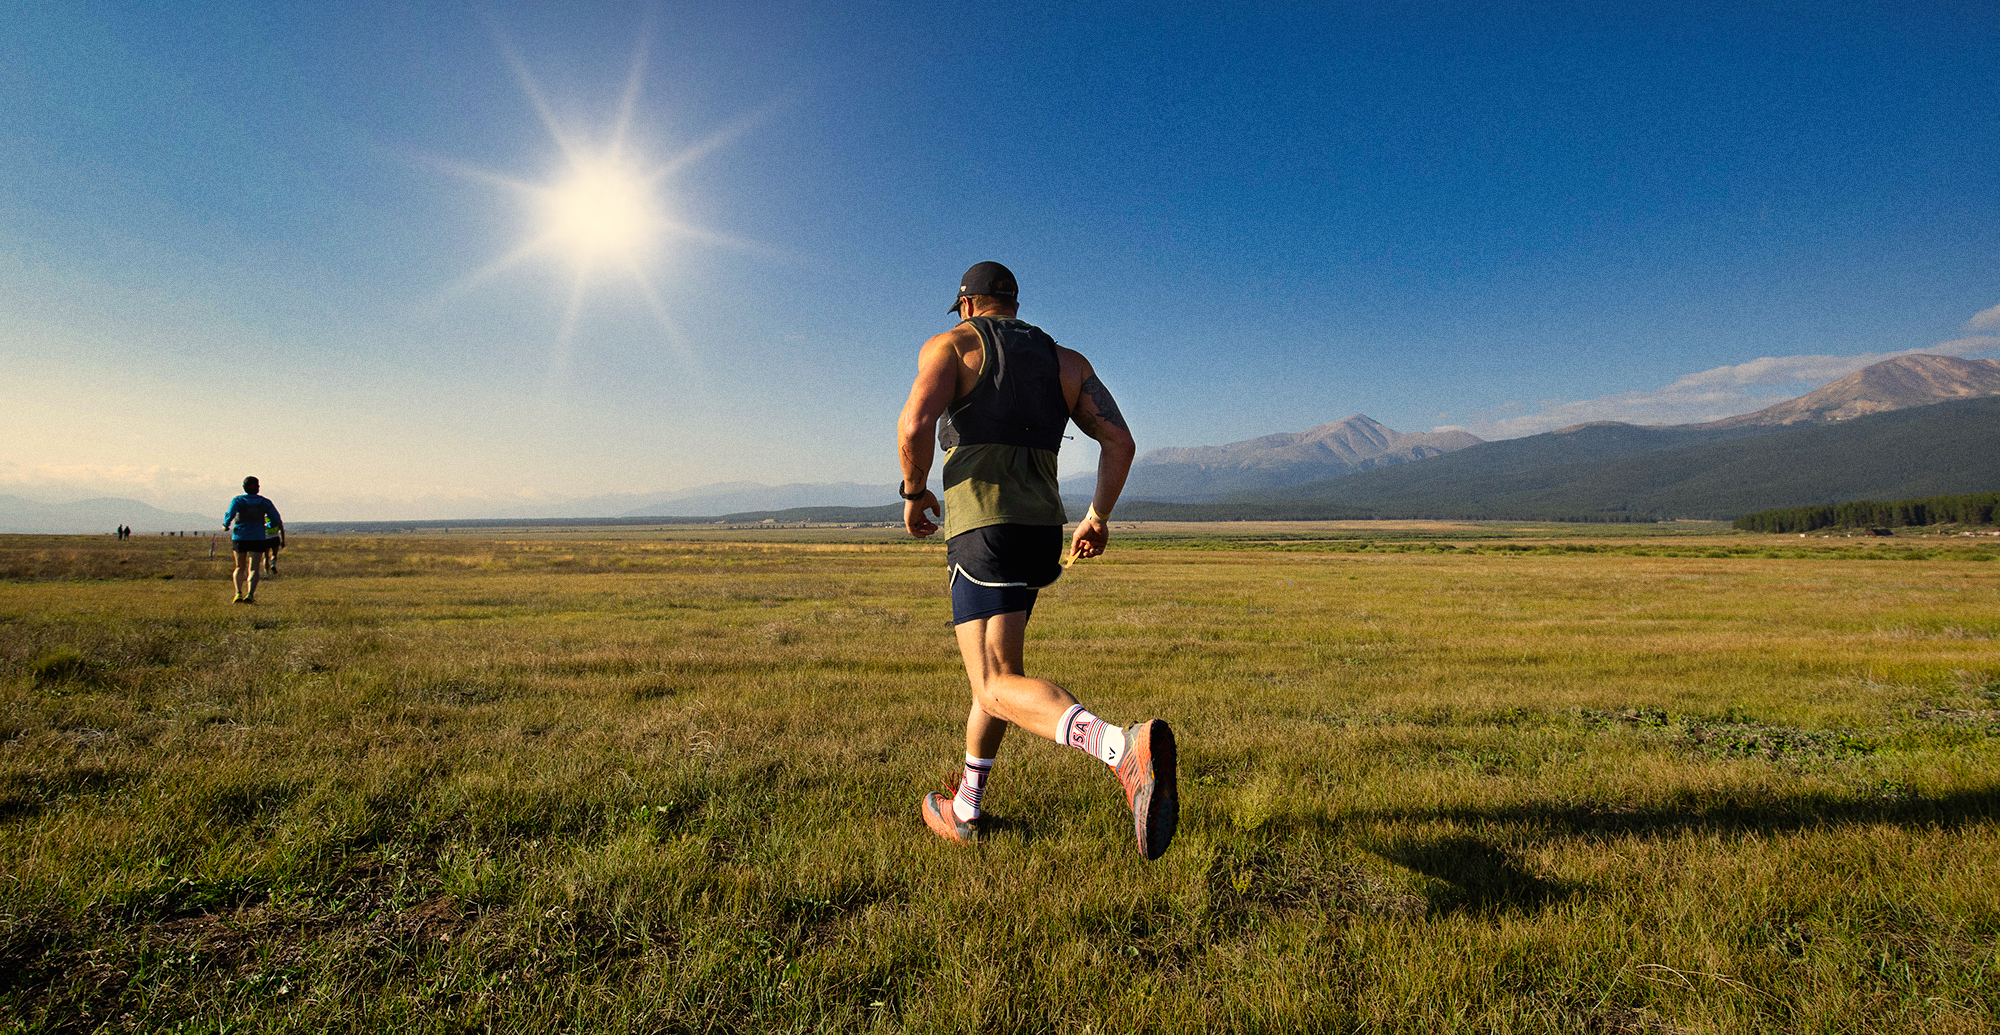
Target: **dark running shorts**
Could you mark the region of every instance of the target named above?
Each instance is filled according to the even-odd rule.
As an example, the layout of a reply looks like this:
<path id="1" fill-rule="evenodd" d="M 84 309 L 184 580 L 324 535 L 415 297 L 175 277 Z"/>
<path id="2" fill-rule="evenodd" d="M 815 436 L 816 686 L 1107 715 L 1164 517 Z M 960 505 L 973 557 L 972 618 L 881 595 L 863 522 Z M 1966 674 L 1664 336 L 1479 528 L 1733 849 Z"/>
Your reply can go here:
<path id="1" fill-rule="evenodd" d="M 270 539 L 248 540 L 232 540 L 232 548 L 235 552 L 246 553 L 259 553 L 277 549 L 278 539 L 272 538 Z"/>
<path id="2" fill-rule="evenodd" d="M 1005 524 L 972 529 L 946 542 L 954 625 L 1017 611 L 1031 614 L 1038 590 L 1053 583 L 1062 574 L 1063 527 Z"/>

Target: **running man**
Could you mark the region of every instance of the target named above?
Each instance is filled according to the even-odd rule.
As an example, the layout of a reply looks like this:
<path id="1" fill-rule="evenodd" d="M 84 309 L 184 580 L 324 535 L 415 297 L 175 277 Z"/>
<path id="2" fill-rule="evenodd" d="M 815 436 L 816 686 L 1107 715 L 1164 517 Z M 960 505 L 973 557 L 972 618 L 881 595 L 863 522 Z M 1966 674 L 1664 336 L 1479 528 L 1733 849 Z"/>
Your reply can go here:
<path id="1" fill-rule="evenodd" d="M 274 503 L 258 494 L 259 480 L 255 477 L 246 477 L 242 484 L 245 493 L 234 498 L 225 516 L 223 527 L 231 531 L 235 565 L 231 581 L 236 592 L 232 602 L 252 604 L 259 579 L 257 560 L 259 556 L 282 542 L 283 524 Z M 268 537 L 267 522 L 278 532 L 277 537 Z"/>
<path id="2" fill-rule="evenodd" d="M 1042 330 L 1018 319 L 1018 285 L 1012 272 L 997 262 L 979 262 L 965 273 L 954 307 L 962 322 L 923 344 L 917 376 L 898 423 L 906 530 L 923 539 L 940 530 L 932 515 L 943 517 L 955 633 L 972 690 L 963 769 L 951 794 L 931 792 L 921 804 L 929 828 L 951 841 L 972 842 L 980 838 L 981 799 L 1008 725 L 1086 752 L 1114 769 L 1132 810 L 1138 851 L 1149 860 L 1164 854 L 1178 822 L 1175 739 L 1167 723 L 1153 718 L 1121 729 L 1088 712 L 1063 686 L 1023 674 L 1024 635 L 1039 589 L 1053 583 L 1063 571 L 1065 515 L 1057 483 L 1057 453 L 1070 420 L 1101 446 L 1094 500 L 1068 544 L 1071 557 L 1101 555 L 1109 541 L 1107 520 L 1128 475 L 1136 447 L 1121 412 L 1083 354 L 1060 346 Z M 939 438 L 945 451 L 942 504 L 926 486 Z"/>

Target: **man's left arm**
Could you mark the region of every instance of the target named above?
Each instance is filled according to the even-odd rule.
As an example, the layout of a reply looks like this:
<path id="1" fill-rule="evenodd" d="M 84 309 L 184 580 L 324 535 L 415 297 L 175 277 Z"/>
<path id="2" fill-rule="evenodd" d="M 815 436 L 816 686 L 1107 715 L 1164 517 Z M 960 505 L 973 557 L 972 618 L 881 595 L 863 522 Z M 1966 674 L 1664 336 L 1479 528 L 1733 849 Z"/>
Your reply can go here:
<path id="1" fill-rule="evenodd" d="M 1097 483 L 1090 510 L 1079 523 L 1073 537 L 1070 551 L 1078 558 L 1093 557 L 1103 553 L 1108 543 L 1108 518 L 1119 497 L 1136 454 L 1136 444 L 1114 398 L 1085 360 L 1083 382 L 1071 418 L 1080 430 L 1100 444 Z"/>

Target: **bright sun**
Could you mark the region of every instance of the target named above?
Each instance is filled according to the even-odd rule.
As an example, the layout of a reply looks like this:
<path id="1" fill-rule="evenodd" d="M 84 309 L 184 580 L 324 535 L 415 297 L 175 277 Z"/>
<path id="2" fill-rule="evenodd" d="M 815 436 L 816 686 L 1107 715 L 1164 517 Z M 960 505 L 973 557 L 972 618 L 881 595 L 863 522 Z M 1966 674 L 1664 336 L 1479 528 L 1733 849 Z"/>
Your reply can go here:
<path id="1" fill-rule="evenodd" d="M 503 187 L 525 200 L 537 225 L 527 238 L 510 252 L 462 280 L 447 292 L 484 282 L 506 270 L 539 257 L 557 257 L 569 267 L 568 302 L 559 339 L 567 345 L 576 329 L 580 310 L 593 282 L 606 278 L 628 281 L 669 334 L 672 324 L 651 277 L 674 243 L 688 241 L 742 247 L 732 239 L 677 221 L 661 203 L 660 187 L 670 176 L 739 135 L 762 116 L 750 117 L 658 163 L 642 161 L 628 140 L 644 66 L 643 46 L 635 58 L 613 128 L 594 147 L 580 130 L 559 121 L 517 55 L 508 54 L 523 89 L 564 158 L 563 170 L 544 184 L 446 162 L 449 170 Z"/>
<path id="2" fill-rule="evenodd" d="M 543 194 L 545 230 L 550 243 L 567 252 L 580 265 L 589 266 L 607 262 L 629 263 L 639 260 L 665 229 L 647 178 L 640 170 L 607 158 L 576 161 L 567 179 L 550 188 Z"/>

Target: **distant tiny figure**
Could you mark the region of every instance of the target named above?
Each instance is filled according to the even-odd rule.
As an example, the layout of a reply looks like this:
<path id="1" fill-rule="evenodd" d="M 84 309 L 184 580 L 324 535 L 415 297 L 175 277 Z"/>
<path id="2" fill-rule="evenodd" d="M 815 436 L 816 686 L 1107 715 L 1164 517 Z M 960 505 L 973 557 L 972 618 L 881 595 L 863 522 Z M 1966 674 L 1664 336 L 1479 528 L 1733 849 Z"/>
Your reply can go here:
<path id="1" fill-rule="evenodd" d="M 235 595 L 232 602 L 253 604 L 259 576 L 257 557 L 282 544 L 283 528 L 282 520 L 274 504 L 259 494 L 259 480 L 254 476 L 245 478 L 242 484 L 245 493 L 234 498 L 225 516 L 223 528 L 231 531 L 235 563 L 232 578 Z M 277 537 L 268 536 L 271 529 L 276 529 Z"/>

